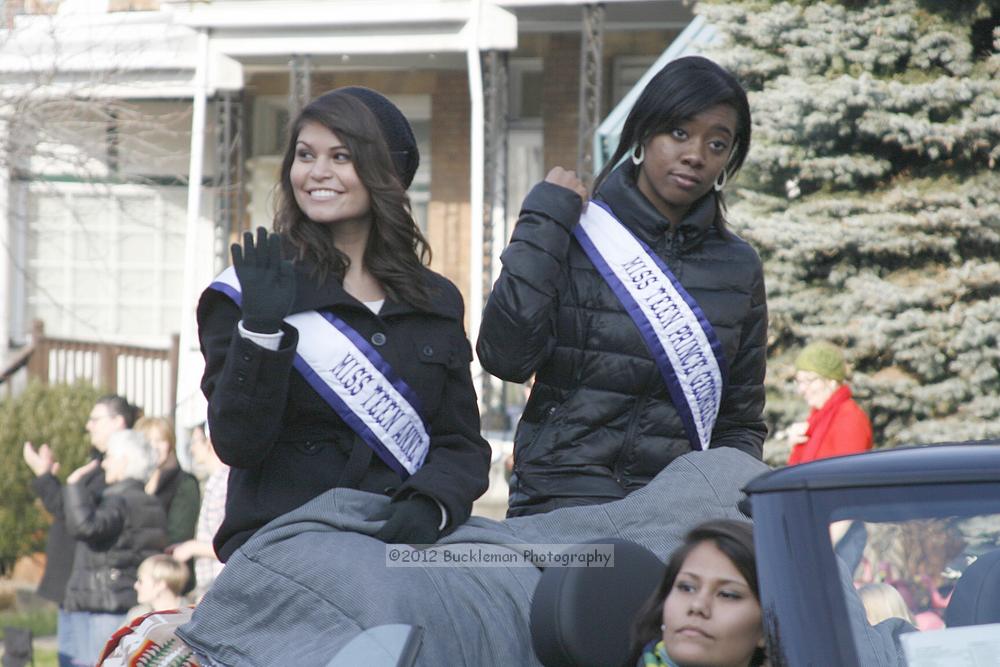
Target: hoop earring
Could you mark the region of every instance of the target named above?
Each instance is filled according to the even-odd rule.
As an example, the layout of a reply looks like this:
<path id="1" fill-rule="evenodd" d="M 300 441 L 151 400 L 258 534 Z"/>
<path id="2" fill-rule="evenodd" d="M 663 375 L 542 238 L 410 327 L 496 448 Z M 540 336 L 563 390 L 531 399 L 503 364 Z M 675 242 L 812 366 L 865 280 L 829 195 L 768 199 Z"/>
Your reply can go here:
<path id="1" fill-rule="evenodd" d="M 721 191 L 725 186 L 727 182 L 728 176 L 728 171 L 724 168 L 719 176 L 716 180 L 713 187 L 715 191 Z"/>
<path id="2" fill-rule="evenodd" d="M 644 159 L 644 149 L 642 144 L 637 144 L 636 148 L 634 148 L 631 154 L 631 158 L 633 163 L 637 166 L 641 164 Z"/>

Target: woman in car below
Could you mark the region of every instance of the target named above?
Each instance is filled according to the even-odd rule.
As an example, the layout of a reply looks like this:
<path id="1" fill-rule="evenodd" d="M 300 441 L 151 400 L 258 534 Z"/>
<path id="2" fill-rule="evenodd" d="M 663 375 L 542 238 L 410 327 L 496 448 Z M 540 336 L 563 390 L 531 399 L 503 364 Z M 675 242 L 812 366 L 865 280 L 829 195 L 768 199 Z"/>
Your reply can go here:
<path id="1" fill-rule="evenodd" d="M 638 667 L 759 667 L 766 663 L 765 646 L 752 528 L 749 523 L 733 520 L 712 520 L 697 526 L 688 533 L 683 544 L 670 556 L 661 585 L 637 617 L 633 639 L 633 663 Z"/>

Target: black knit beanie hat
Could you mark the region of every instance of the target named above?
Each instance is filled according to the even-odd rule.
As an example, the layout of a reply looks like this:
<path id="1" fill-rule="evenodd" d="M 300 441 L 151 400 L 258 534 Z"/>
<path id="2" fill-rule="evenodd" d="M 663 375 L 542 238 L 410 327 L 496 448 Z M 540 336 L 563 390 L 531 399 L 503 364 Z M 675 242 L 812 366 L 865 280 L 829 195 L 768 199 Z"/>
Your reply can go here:
<path id="1" fill-rule="evenodd" d="M 381 94 L 371 89 L 358 86 L 348 86 L 330 92 L 347 94 L 364 103 L 376 118 L 389 149 L 397 174 L 404 188 L 409 188 L 419 164 L 419 152 L 411 126 L 401 111 L 391 101 Z"/>

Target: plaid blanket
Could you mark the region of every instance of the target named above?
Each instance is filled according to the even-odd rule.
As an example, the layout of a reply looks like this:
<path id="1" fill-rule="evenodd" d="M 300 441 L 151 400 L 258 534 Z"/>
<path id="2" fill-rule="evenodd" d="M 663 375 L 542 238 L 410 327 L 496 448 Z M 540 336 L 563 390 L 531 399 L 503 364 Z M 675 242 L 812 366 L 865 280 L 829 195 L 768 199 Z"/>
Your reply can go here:
<path id="1" fill-rule="evenodd" d="M 189 647 L 175 635 L 176 628 L 190 620 L 194 610 L 192 606 L 181 609 L 149 613 L 136 618 L 115 633 L 107 643 L 98 663 L 98 667 L 200 667 L 200 664 Z"/>

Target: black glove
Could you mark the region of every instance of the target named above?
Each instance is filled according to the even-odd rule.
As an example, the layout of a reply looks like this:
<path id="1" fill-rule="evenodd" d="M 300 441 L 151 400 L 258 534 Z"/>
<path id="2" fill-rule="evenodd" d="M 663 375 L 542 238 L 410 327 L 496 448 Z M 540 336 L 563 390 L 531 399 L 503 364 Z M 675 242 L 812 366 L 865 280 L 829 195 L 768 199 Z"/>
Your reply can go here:
<path id="1" fill-rule="evenodd" d="M 245 232 L 243 246 L 234 243 L 231 247 L 233 266 L 240 283 L 242 295 L 242 319 L 244 328 L 255 333 L 277 333 L 285 316 L 289 313 L 295 293 L 295 276 L 291 260 L 281 260 L 281 237 L 276 234 L 269 235 L 263 227 L 258 227 L 256 247 L 251 232 Z"/>
<path id="2" fill-rule="evenodd" d="M 403 500 L 395 501 L 368 517 L 368 521 L 386 520 L 385 524 L 373 537 L 387 543 L 396 544 L 434 544 L 440 535 L 439 527 L 442 520 L 441 510 L 433 499 L 421 494 L 414 494 Z"/>

